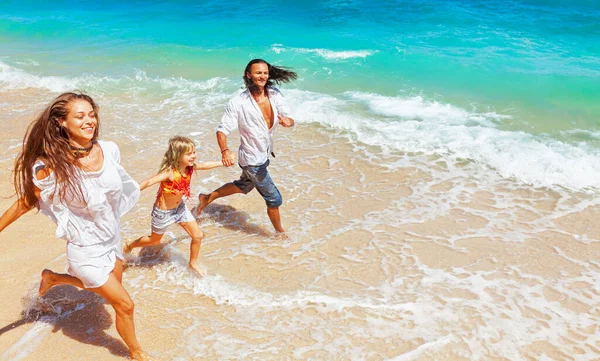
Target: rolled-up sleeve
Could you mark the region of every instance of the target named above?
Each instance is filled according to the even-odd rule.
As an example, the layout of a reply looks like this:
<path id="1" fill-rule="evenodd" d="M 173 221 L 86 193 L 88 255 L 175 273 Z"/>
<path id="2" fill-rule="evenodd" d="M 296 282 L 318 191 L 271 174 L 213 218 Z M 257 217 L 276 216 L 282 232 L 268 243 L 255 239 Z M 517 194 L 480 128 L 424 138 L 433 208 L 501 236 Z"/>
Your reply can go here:
<path id="1" fill-rule="evenodd" d="M 281 114 L 282 116 L 291 117 L 291 113 L 285 101 L 283 94 L 277 89 L 275 92 L 275 103 L 277 110 L 278 114 Z"/>
<path id="2" fill-rule="evenodd" d="M 224 133 L 227 136 L 238 127 L 238 120 L 237 107 L 233 101 L 229 101 L 225 108 L 224 114 L 223 115 L 220 124 L 215 131 Z"/>

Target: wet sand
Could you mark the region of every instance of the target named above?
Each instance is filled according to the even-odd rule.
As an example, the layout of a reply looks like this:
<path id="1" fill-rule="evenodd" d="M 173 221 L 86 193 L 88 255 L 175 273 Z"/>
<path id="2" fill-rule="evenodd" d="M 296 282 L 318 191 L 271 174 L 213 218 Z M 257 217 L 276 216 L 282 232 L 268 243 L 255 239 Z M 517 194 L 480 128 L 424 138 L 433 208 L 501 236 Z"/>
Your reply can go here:
<path id="1" fill-rule="evenodd" d="M 136 304 L 136 325 L 140 341 L 147 351 L 164 360 L 304 359 L 349 359 L 356 354 L 368 360 L 472 360 L 533 360 L 545 356 L 555 359 L 600 356 L 600 341 L 598 337 L 600 254 L 600 206 L 593 194 L 535 188 L 504 179 L 469 162 L 454 165 L 441 157 L 415 154 L 383 154 L 376 148 L 360 147 L 328 130 L 300 123 L 293 131 L 278 129 L 276 153 L 270 170 L 284 197 L 282 217 L 290 239 L 275 239 L 261 197 L 256 193 L 219 200 L 208 206 L 198 220 L 205 236 L 199 261 L 210 275 L 201 281 L 186 269 L 189 241 L 181 228 L 173 226 L 161 246 L 135 252 L 124 275 L 124 283 Z M 124 360 L 128 352 L 115 331 L 113 310 L 94 294 L 69 287 L 54 287 L 41 301 L 35 296 L 41 269 L 65 270 L 64 242 L 54 238 L 54 226 L 45 216 L 31 212 L 0 234 L 0 293 L 4 295 L 0 305 L 0 356 L 8 359 L 45 360 Z M 115 141 L 121 148 L 123 166 L 139 181 L 155 171 L 169 135 L 139 132 L 137 142 L 122 136 L 119 124 L 111 120 L 111 106 L 107 106 L 103 139 Z M 147 233 L 155 189 L 145 191 L 136 207 L 122 219 L 123 240 Z M 237 167 L 198 173 L 193 180 L 194 193 L 205 192 L 239 176 Z M 31 110 L 26 110 L 12 123 L 2 125 L 0 144 L 6 150 L 18 142 Z M 218 155 L 212 130 L 197 135 L 199 160 L 211 160 Z M 0 193 L 9 196 L 11 155 L 2 158 Z M 181 135 L 194 132 L 194 124 L 179 127 Z M 0 209 L 4 212 L 14 199 L 2 199 Z M 14 95 L 21 104 L 32 95 Z"/>

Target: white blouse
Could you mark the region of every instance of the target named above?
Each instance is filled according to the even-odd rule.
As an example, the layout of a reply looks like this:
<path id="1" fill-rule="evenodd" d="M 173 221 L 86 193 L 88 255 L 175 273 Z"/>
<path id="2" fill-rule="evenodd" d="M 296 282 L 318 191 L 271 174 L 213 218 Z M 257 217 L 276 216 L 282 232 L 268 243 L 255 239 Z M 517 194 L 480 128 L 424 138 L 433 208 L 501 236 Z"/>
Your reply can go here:
<path id="1" fill-rule="evenodd" d="M 78 200 L 71 194 L 67 194 L 62 201 L 58 196 L 59 190 L 54 173 L 43 179 L 37 180 L 35 175 L 45 164 L 39 159 L 33 167 L 34 183 L 41 191 L 39 202 L 39 210 L 57 224 L 56 237 L 65 239 L 67 243 L 67 258 L 70 266 L 69 273 L 81 279 L 86 287 L 99 287 L 105 282 L 114 265 L 115 257 L 123 259 L 120 233 L 120 217 L 130 210 L 139 198 L 140 192 L 138 183 L 129 176 L 120 164 L 120 153 L 116 143 L 105 141 L 98 141 L 104 155 L 104 161 L 101 169 L 96 172 L 81 172 L 81 187 L 85 202 Z M 84 275 L 76 269 L 85 266 L 104 269 L 99 275 Z"/>

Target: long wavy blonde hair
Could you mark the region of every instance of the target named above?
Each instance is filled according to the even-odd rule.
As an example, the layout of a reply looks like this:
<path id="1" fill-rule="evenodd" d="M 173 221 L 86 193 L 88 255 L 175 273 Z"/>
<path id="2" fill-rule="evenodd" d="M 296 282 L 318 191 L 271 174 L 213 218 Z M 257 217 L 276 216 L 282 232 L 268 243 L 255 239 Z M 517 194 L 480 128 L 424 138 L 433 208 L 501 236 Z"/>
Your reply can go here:
<path id="1" fill-rule="evenodd" d="M 179 161 L 181 157 L 191 149 L 195 148 L 196 144 L 189 138 L 182 136 L 175 136 L 169 139 L 168 148 L 164 155 L 159 169 L 159 173 L 165 170 L 170 169 L 179 169 Z"/>

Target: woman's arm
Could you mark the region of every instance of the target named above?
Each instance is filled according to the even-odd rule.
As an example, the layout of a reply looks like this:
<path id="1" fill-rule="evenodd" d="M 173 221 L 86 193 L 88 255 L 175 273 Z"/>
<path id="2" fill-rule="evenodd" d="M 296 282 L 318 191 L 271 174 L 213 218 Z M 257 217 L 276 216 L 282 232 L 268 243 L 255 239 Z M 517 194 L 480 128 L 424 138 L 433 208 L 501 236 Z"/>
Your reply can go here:
<path id="1" fill-rule="evenodd" d="M 140 191 L 141 191 L 157 183 L 168 180 L 173 180 L 173 171 L 169 169 L 162 172 L 152 177 L 145 180 L 140 183 Z"/>
<path id="2" fill-rule="evenodd" d="M 9 208 L 0 218 L 0 232 L 2 231 L 11 224 L 34 207 L 33 205 L 29 205 L 26 200 L 24 196 L 22 196 L 14 202 Z M 46 178 L 51 172 L 46 168 L 38 170 L 35 177 L 39 180 Z M 39 200 L 41 193 L 41 189 L 34 185 L 34 194 L 37 200 Z"/>
<path id="3" fill-rule="evenodd" d="M 0 218 L 0 232 L 34 207 L 27 205 L 25 198 L 21 197 L 12 204 L 9 208 Z M 36 195 L 39 200 L 39 189 L 36 189 Z"/>

